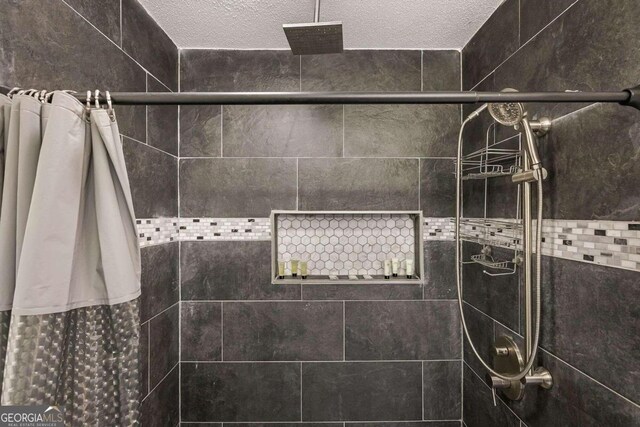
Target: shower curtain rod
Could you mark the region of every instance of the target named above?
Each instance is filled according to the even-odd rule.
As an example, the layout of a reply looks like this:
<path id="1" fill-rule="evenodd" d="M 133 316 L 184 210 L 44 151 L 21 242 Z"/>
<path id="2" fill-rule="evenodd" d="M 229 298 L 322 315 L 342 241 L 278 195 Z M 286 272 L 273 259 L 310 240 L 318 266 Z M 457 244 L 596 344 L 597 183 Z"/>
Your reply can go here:
<path id="1" fill-rule="evenodd" d="M 470 104 L 490 102 L 581 103 L 586 102 L 616 103 L 640 109 L 640 86 L 617 92 L 484 92 L 467 91 L 411 92 L 187 92 L 174 93 L 170 92 L 110 92 L 112 103 L 122 105 L 217 105 L 264 104 Z M 81 101 L 87 101 L 86 93 L 72 93 Z M 101 104 L 106 102 L 103 91 L 98 100 Z M 92 97 L 92 103 L 96 100 Z"/>

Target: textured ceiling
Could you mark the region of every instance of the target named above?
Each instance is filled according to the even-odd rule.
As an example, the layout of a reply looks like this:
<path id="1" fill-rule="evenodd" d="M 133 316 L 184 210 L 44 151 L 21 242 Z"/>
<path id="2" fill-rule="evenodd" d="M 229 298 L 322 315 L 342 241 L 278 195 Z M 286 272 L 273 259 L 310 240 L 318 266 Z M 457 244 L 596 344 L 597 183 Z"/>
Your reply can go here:
<path id="1" fill-rule="evenodd" d="M 409 49 L 413 48 L 450 49 L 461 49 L 503 0 L 325 0 L 321 2 L 320 21 L 343 21 L 344 47 L 351 49 Z M 180 48 L 258 49 L 289 48 L 282 27 L 283 23 L 313 22 L 314 0 L 139 0 L 152 16 Z"/>

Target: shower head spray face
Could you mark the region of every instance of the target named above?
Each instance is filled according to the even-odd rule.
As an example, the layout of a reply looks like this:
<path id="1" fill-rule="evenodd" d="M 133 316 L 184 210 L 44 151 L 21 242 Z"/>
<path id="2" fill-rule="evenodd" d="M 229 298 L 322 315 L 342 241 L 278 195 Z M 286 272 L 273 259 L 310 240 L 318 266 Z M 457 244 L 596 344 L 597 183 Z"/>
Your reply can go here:
<path id="1" fill-rule="evenodd" d="M 488 107 L 491 116 L 499 123 L 506 126 L 514 126 L 520 123 L 524 117 L 524 109 L 522 103 L 506 102 L 504 103 L 490 103 Z"/>

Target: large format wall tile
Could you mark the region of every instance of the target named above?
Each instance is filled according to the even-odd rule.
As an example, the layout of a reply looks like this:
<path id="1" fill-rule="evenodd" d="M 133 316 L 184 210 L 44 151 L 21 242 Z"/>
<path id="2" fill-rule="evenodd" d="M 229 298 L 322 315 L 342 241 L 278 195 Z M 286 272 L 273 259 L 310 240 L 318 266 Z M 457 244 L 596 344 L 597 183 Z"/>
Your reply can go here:
<path id="1" fill-rule="evenodd" d="M 425 217 L 453 217 L 455 213 L 456 184 L 454 172 L 455 172 L 455 160 L 451 159 L 420 159 L 420 207 Z"/>
<path id="2" fill-rule="evenodd" d="M 461 408 L 462 404 L 460 391 L 462 378 L 462 361 L 432 361 L 423 363 L 424 411 L 424 419 L 430 420 L 447 419 L 449 420 L 461 418 Z"/>
<path id="3" fill-rule="evenodd" d="M 508 0 L 502 3 L 499 7 L 471 39 L 462 51 L 463 89 L 470 90 L 496 68 L 503 61 L 518 49 L 520 43 L 519 38 L 519 0 Z"/>
<path id="4" fill-rule="evenodd" d="M 520 33 L 521 43 L 525 43 L 536 34 L 557 17 L 571 5 L 577 1 L 575 0 L 520 0 Z"/>
<path id="5" fill-rule="evenodd" d="M 136 217 L 141 218 L 164 217 L 174 217 L 178 216 L 177 195 L 177 162 L 176 158 L 139 142 L 131 140 L 123 137 L 124 152 L 131 189 Z"/>
<path id="6" fill-rule="evenodd" d="M 140 64 L 172 90 L 177 91 L 178 87 L 178 50 L 173 42 L 147 12 L 137 0 L 122 0 L 122 45 L 124 50 L 137 60 Z"/>
<path id="7" fill-rule="evenodd" d="M 342 156 L 343 138 L 343 107 L 334 105 L 282 106 L 275 105 L 263 106 L 247 105 L 245 106 L 225 106 L 223 112 L 223 156 L 228 157 L 335 157 Z"/>
<path id="8" fill-rule="evenodd" d="M 268 217 L 272 209 L 296 209 L 296 159 L 189 159 L 180 161 L 180 216 L 189 217 Z"/>
<path id="9" fill-rule="evenodd" d="M 342 284 L 336 285 L 325 284 L 321 285 L 302 285 L 302 299 L 309 300 L 413 300 L 422 298 L 422 289 L 419 285 L 413 284 L 373 284 L 364 286 L 357 284 Z"/>
<path id="10" fill-rule="evenodd" d="M 221 157 L 222 141 L 221 136 L 222 130 L 222 107 L 218 105 L 196 106 L 184 105 L 180 107 L 180 157 Z"/>
<path id="11" fill-rule="evenodd" d="M 455 242 L 451 241 L 424 241 L 424 299 L 453 299 L 457 298 L 457 292 L 454 272 L 455 270 Z"/>
<path id="12" fill-rule="evenodd" d="M 422 403 L 421 362 L 365 362 L 334 362 L 332 363 L 310 363 L 302 365 L 302 419 L 306 421 L 321 421 L 342 420 L 346 421 L 379 420 L 422 420 Z"/>
<path id="13" fill-rule="evenodd" d="M 182 421 L 300 421 L 300 363 L 182 363 L 181 368 L 181 391 L 182 405 Z"/>
<path id="14" fill-rule="evenodd" d="M 465 365 L 463 377 L 464 386 L 463 389 L 463 404 L 464 422 L 467 427 L 486 427 L 490 426 L 511 427 L 521 427 L 520 421 L 499 398 L 497 401 L 497 406 L 493 406 L 492 397 L 490 389 L 469 367 Z M 551 424 L 554 425 L 562 425 L 560 424 Z"/>
<path id="15" fill-rule="evenodd" d="M 289 51 L 257 50 L 244 51 L 187 49 L 181 51 L 180 71 L 181 83 L 181 91 L 285 91 L 299 91 L 300 85 L 300 58 Z"/>
<path id="16" fill-rule="evenodd" d="M 345 157 L 404 157 L 453 156 L 456 152 L 455 140 L 460 124 L 460 116 L 459 107 L 454 105 L 345 105 L 345 116 L 344 120 L 345 132 L 344 140 L 345 148 Z"/>
<path id="17" fill-rule="evenodd" d="M 221 360 L 222 354 L 222 305 L 218 302 L 183 301 L 181 304 L 181 333 L 180 337 L 181 343 L 181 361 L 210 361 Z"/>
<path id="18" fill-rule="evenodd" d="M 540 364 L 550 370 L 553 375 L 554 386 L 548 390 L 537 388 L 528 388 L 522 401 L 506 401 L 507 405 L 530 427 L 544 427 L 552 425 L 571 427 L 626 426 L 636 425 L 640 415 L 640 407 L 634 404 L 603 386 L 545 351 L 540 351 L 538 360 Z M 484 403 L 491 405 L 490 401 Z"/>
<path id="19" fill-rule="evenodd" d="M 43 2 L 36 0 L 26 0 L 15 2 L 1 2 L 0 7 L 0 43 L 2 50 L 0 57 L 0 84 L 9 87 L 19 86 L 25 88 L 68 89 L 80 91 L 97 89 L 115 91 L 145 91 L 145 72 L 121 50 L 61 1 Z M 118 106 L 116 110 L 121 133 L 141 141 L 145 141 L 145 107 Z M 81 66 L 85 61 L 87 52 L 100 63 L 109 66 Z"/>
<path id="20" fill-rule="evenodd" d="M 400 422 L 355 422 L 345 423 L 346 426 L 353 427 L 461 427 L 461 421 L 402 421 Z"/>
<path id="21" fill-rule="evenodd" d="M 515 331 L 519 331 L 519 311 L 520 293 L 519 289 L 520 269 L 514 275 L 490 276 L 484 273 L 485 267 L 475 263 L 463 265 L 463 297 L 465 301 Z M 468 261 L 470 256 L 481 253 L 482 245 L 464 242 L 463 247 L 463 259 Z M 508 249 L 494 248 L 492 250 L 492 256 L 497 260 L 512 260 L 515 251 Z"/>
<path id="22" fill-rule="evenodd" d="M 585 0 L 577 3 L 530 42 L 524 46 L 495 72 L 496 84 L 500 87 L 513 87 L 522 91 L 557 91 L 572 90 L 591 91 L 610 90 L 615 91 L 637 85 L 640 72 L 640 45 L 636 42 L 640 37 L 640 29 L 630 17 L 640 16 L 640 2 L 633 0 Z M 529 108 L 534 116 L 546 115 L 554 119 L 585 104 L 535 104 Z"/>
<path id="23" fill-rule="evenodd" d="M 369 91 L 373 92 L 396 91 L 421 91 L 421 52 L 417 50 L 347 50 L 339 55 L 316 55 L 302 56 L 302 91 Z"/>
<path id="24" fill-rule="evenodd" d="M 494 341 L 495 322 L 487 316 L 471 306 L 465 303 L 463 307 L 466 323 L 469 334 L 476 349 L 485 362 L 492 363 L 492 348 Z M 476 357 L 471 348 L 466 336 L 464 336 L 463 349 L 463 356 L 465 363 L 471 367 L 475 372 L 485 374 L 485 369 Z"/>
<path id="25" fill-rule="evenodd" d="M 151 105 L 147 107 L 147 142 L 148 144 L 175 156 L 178 155 L 178 106 L 155 106 Z M 147 89 L 148 92 L 168 92 L 168 90 L 154 78 L 148 74 Z"/>
<path id="26" fill-rule="evenodd" d="M 270 242 L 246 242 L 230 241 L 228 242 L 187 242 L 181 243 L 182 300 L 251 300 L 270 299 L 287 300 L 291 299 L 300 300 L 300 287 L 296 285 L 271 285 L 271 249 Z"/>
<path id="27" fill-rule="evenodd" d="M 582 263 L 550 257 L 544 257 L 542 266 L 544 287 L 543 292 L 542 344 L 544 348 L 601 382 L 636 402 L 640 402 L 640 354 L 637 350 L 640 346 L 640 335 L 637 330 L 640 323 L 640 313 L 633 302 L 640 300 L 640 274 L 637 272 Z"/>
<path id="28" fill-rule="evenodd" d="M 299 209 L 304 210 L 389 210 L 418 209 L 418 160 L 410 159 L 299 159 Z"/>
<path id="29" fill-rule="evenodd" d="M 146 247 L 141 249 L 141 261 L 142 266 L 141 283 L 142 292 L 140 314 L 141 322 L 144 322 L 179 301 L 179 292 L 178 273 L 179 267 L 178 246 L 178 242 L 171 243 Z"/>
<path id="30" fill-rule="evenodd" d="M 150 320 L 149 325 L 149 388 L 153 389 L 179 361 L 179 306 L 177 304 L 156 317 Z"/>
<path id="31" fill-rule="evenodd" d="M 640 147 L 637 142 L 640 138 L 640 128 L 638 124 L 640 113 L 635 110 L 614 105 L 606 105 L 597 104 L 553 122 L 553 131 L 540 144 L 543 163 L 550 173 L 544 189 L 545 217 L 564 219 L 597 219 L 634 221 L 640 219 L 640 163 L 637 159 L 640 154 Z"/>
<path id="32" fill-rule="evenodd" d="M 141 409 L 141 425 L 146 426 L 176 426 L 180 421 L 179 401 L 180 397 L 179 367 L 176 366 L 162 383 L 152 391 L 146 399 L 142 402 Z"/>
<path id="33" fill-rule="evenodd" d="M 115 43 L 120 45 L 121 41 L 120 23 L 121 13 L 119 1 L 100 1 L 98 2 L 90 0 L 66 0 L 66 3 L 79 13 L 100 31 L 108 37 Z"/>
<path id="34" fill-rule="evenodd" d="M 458 359 L 460 355 L 460 330 L 457 305 L 452 301 L 403 301 L 367 302 L 345 302 L 345 348 L 347 360 L 403 360 Z M 372 323 L 372 318 L 377 320 Z"/>
<path id="35" fill-rule="evenodd" d="M 455 50 L 422 50 L 422 91 L 457 91 L 461 89 L 461 75 L 460 62 L 461 56 L 459 51 Z"/>
<path id="36" fill-rule="evenodd" d="M 253 361 L 272 360 L 292 361 L 331 360 L 343 360 L 343 304 L 339 302 L 254 302 L 252 303 L 224 303 L 224 359 Z"/>

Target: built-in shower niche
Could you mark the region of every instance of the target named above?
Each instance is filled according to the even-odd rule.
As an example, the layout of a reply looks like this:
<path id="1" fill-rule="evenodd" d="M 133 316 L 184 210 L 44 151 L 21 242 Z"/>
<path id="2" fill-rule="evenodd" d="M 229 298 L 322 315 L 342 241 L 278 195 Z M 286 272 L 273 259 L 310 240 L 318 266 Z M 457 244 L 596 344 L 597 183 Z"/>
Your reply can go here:
<path id="1" fill-rule="evenodd" d="M 423 276 L 422 211 L 373 211 L 359 212 L 347 211 L 343 212 L 321 211 L 272 211 L 271 216 L 272 238 L 272 284 L 296 284 L 300 283 L 317 284 L 357 283 L 366 284 L 397 283 L 421 283 Z M 385 261 L 389 261 L 398 260 L 398 275 L 385 278 Z M 300 261 L 307 263 L 307 277 L 303 279 L 300 269 Z M 292 276 L 292 263 L 295 259 L 299 261 L 297 277 Z M 280 275 L 279 262 L 285 262 L 284 277 Z M 410 275 L 407 274 L 407 259 L 409 264 Z"/>

